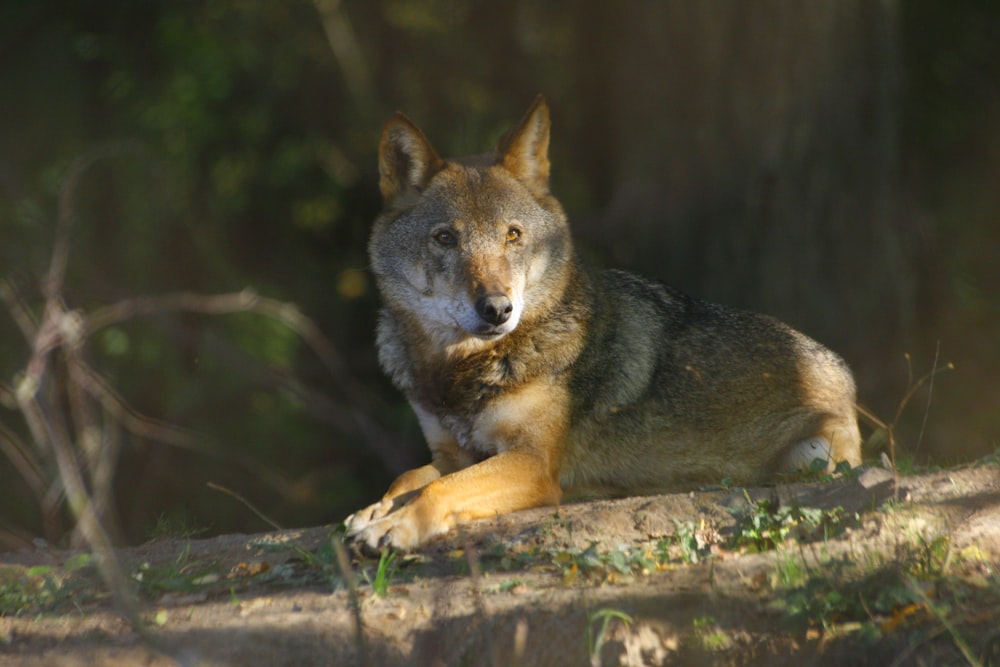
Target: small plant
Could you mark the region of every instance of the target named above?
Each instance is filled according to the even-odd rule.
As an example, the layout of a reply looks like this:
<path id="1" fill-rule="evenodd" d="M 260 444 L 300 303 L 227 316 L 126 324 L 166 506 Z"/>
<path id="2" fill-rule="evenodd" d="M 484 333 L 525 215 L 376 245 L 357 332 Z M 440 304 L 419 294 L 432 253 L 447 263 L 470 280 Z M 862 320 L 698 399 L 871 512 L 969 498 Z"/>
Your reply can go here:
<path id="1" fill-rule="evenodd" d="M 207 532 L 208 528 L 199 526 L 191 517 L 183 514 L 176 515 L 160 514 L 155 525 L 148 533 L 148 540 L 176 538 L 187 539 L 196 537 Z"/>
<path id="2" fill-rule="evenodd" d="M 0 568 L 0 617 L 43 612 L 71 604 L 79 609 L 82 602 L 94 598 L 93 582 L 81 575 L 91 568 L 93 559 L 90 554 L 79 554 L 68 559 L 61 567 L 47 566 L 35 566 L 22 571 L 20 568 Z"/>
<path id="3" fill-rule="evenodd" d="M 853 620 L 863 613 L 863 603 L 859 603 L 858 583 L 849 576 L 854 573 L 854 566 L 846 558 L 826 561 L 820 571 L 807 568 L 804 559 L 791 555 L 781 561 L 775 572 L 775 588 L 784 591 L 784 596 L 779 602 L 794 624 L 808 627 L 817 624 L 827 630 L 835 624 L 844 620 Z"/>
<path id="4" fill-rule="evenodd" d="M 932 370 L 919 378 L 914 380 L 910 354 L 905 354 L 908 376 L 908 388 L 898 405 L 896 412 L 891 421 L 887 423 L 878 418 L 868 409 L 858 405 L 859 414 L 864 417 L 875 426 L 875 430 L 864 445 L 864 450 L 870 454 L 880 451 L 887 452 L 890 466 L 896 475 L 907 472 L 900 467 L 905 461 L 897 458 L 899 454 L 897 444 L 896 431 L 904 411 L 917 392 L 924 384 L 928 384 L 927 400 L 923 420 L 917 440 L 917 448 L 923 436 L 932 397 L 935 377 L 942 372 L 954 370 L 954 365 L 949 362 L 942 366 L 938 365 L 938 350 L 936 350 Z"/>
<path id="5" fill-rule="evenodd" d="M 979 465 L 1000 465 L 1000 446 L 997 446 L 992 454 L 984 456 L 976 462 Z"/>
<path id="6" fill-rule="evenodd" d="M 924 607 L 929 610 L 949 634 L 954 644 L 968 663 L 974 667 L 989 667 L 992 663 L 990 656 L 984 653 L 985 661 L 980 661 L 977 657 L 967 641 L 948 618 L 946 611 L 941 609 L 911 578 L 908 582 L 910 588 L 917 597 L 919 597 Z"/>
<path id="7" fill-rule="evenodd" d="M 219 582 L 222 577 L 219 572 L 218 564 L 214 562 L 197 562 L 190 560 L 190 544 L 188 541 L 173 562 L 162 565 L 152 565 L 146 561 L 133 567 L 132 578 L 139 586 L 140 590 L 149 593 L 158 593 L 176 591 L 191 592 Z"/>
<path id="8" fill-rule="evenodd" d="M 893 557 L 871 555 L 866 559 L 855 555 L 823 560 L 821 565 L 809 567 L 801 550 L 780 552 L 772 579 L 772 587 L 777 594 L 776 605 L 784 610 L 793 623 L 802 627 L 821 627 L 824 632 L 857 633 L 867 641 L 876 641 L 892 633 L 914 628 L 936 621 L 946 629 L 955 644 L 967 658 L 968 648 L 949 615 L 958 613 L 957 620 L 963 620 L 961 609 L 968 606 L 970 599 L 981 598 L 983 609 L 996 604 L 997 592 L 995 585 L 977 586 L 948 574 L 950 559 L 950 541 L 947 535 L 930 538 L 920 534 L 911 534 L 899 545 Z"/>
<path id="9" fill-rule="evenodd" d="M 703 491 L 724 490 L 730 490 L 733 486 L 733 479 L 730 477 L 725 477 L 717 484 L 712 484 L 699 488 Z"/>
<path id="10" fill-rule="evenodd" d="M 861 471 L 862 467 L 854 468 L 846 461 L 838 461 L 832 471 L 828 471 L 829 460 L 817 457 L 812 460 L 808 467 L 790 472 L 779 474 L 779 479 L 785 483 L 830 483 L 837 479 L 856 477 Z"/>
<path id="11" fill-rule="evenodd" d="M 788 549 L 780 549 L 776 555 L 775 568 L 771 581 L 772 588 L 779 589 L 792 589 L 800 586 L 809 579 L 811 573 L 804 560 L 798 550 Z"/>
<path id="12" fill-rule="evenodd" d="M 789 505 L 781 505 L 775 500 L 767 499 L 753 500 L 747 493 L 746 498 L 749 504 L 748 510 L 736 514 L 736 524 L 731 541 L 731 548 L 745 548 L 751 551 L 760 552 L 777 549 L 791 534 L 803 539 L 819 534 L 825 540 L 843 529 L 844 517 L 843 508 L 837 507 L 827 510 Z"/>
<path id="13" fill-rule="evenodd" d="M 662 562 L 668 562 L 671 558 L 673 553 L 678 553 L 680 558 L 684 563 L 697 564 L 711 555 L 711 545 L 718 541 L 718 535 L 714 528 L 703 520 L 697 524 L 691 521 L 683 522 L 675 519 L 675 531 L 673 535 L 661 539 L 657 544 L 656 552 L 658 559 Z"/>
<path id="14" fill-rule="evenodd" d="M 564 584 L 569 585 L 576 584 L 581 574 L 590 580 L 617 581 L 624 577 L 648 574 L 661 568 L 663 562 L 661 558 L 662 554 L 653 543 L 647 543 L 632 547 L 621 546 L 615 549 L 603 552 L 596 549 L 599 543 L 595 542 L 582 551 L 576 548 L 552 551 L 547 554 L 554 565 L 563 573 Z"/>
<path id="15" fill-rule="evenodd" d="M 916 534 L 913 538 L 907 555 L 909 573 L 921 580 L 930 580 L 944 575 L 951 553 L 949 535 L 940 535 L 930 538 L 923 534 Z"/>
<path id="16" fill-rule="evenodd" d="M 489 586 L 482 591 L 488 594 L 494 594 L 509 593 L 526 586 L 526 582 L 522 579 L 514 578 Z"/>
<path id="17" fill-rule="evenodd" d="M 735 548 L 744 547 L 757 552 L 776 549 L 783 542 L 790 528 L 779 514 L 778 504 L 774 501 L 766 499 L 755 501 L 746 495 L 750 508 L 745 512 L 736 516 L 736 524 L 731 546 Z"/>
<path id="18" fill-rule="evenodd" d="M 632 545 L 623 545 L 607 550 L 600 549 L 600 543 L 595 541 L 583 549 L 577 547 L 541 549 L 531 546 L 508 547 L 497 545 L 480 552 L 480 561 L 494 571 L 509 571 L 530 568 L 554 568 L 562 574 L 564 585 L 574 585 L 581 581 L 592 582 L 612 582 L 662 571 L 678 561 L 690 564 L 700 563 L 711 557 L 712 546 L 718 543 L 720 537 L 714 525 L 703 520 L 697 523 L 677 521 L 674 534 Z"/>
<path id="19" fill-rule="evenodd" d="M 337 590 L 347 584 L 346 577 L 354 577 L 352 570 L 343 571 L 338 552 L 344 552 L 341 537 L 334 529 L 317 549 L 311 551 L 303 547 L 294 540 L 278 539 L 271 537 L 263 537 L 249 543 L 255 548 L 266 552 L 293 555 L 285 564 L 251 574 L 259 582 L 280 580 L 284 585 L 303 585 L 317 583 L 327 583 L 333 590 Z"/>
<path id="20" fill-rule="evenodd" d="M 632 617 L 620 610 L 609 608 L 603 608 L 592 613 L 588 616 L 587 637 L 587 646 L 592 666 L 597 667 L 601 664 L 600 653 L 608 638 L 609 625 L 613 619 L 622 623 L 627 627 L 633 623 Z M 593 630 L 594 622 L 601 622 L 598 632 L 594 635 Z"/>
<path id="21" fill-rule="evenodd" d="M 702 650 L 710 652 L 725 649 L 729 647 L 731 642 L 728 636 L 716 627 L 716 618 L 710 616 L 704 616 L 693 619 L 692 623 L 695 637 Z"/>
<path id="22" fill-rule="evenodd" d="M 366 581 L 372 588 L 374 595 L 381 597 L 388 593 L 390 582 L 396 572 L 396 568 L 394 564 L 396 557 L 396 553 L 388 549 L 383 549 L 381 553 L 374 577 L 370 577 L 367 570 L 363 571 L 363 576 Z"/>

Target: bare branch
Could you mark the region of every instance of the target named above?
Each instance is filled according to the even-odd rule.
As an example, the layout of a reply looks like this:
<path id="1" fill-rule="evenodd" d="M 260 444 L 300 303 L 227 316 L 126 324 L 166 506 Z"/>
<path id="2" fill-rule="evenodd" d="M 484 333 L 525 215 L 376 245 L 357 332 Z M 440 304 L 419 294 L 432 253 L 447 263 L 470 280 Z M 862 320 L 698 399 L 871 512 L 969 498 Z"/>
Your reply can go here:
<path id="1" fill-rule="evenodd" d="M 244 505 L 266 523 L 276 530 L 283 530 L 282 526 L 278 524 L 265 515 L 241 495 L 228 488 L 213 482 L 208 482 L 207 485 L 210 488 L 221 492 L 232 497 Z"/>
<path id="2" fill-rule="evenodd" d="M 17 409 L 17 403 L 15 390 L 10 385 L 0 382 L 0 404 L 11 409 Z"/>
<path id="3" fill-rule="evenodd" d="M 0 449 L 40 500 L 44 498 L 48 485 L 44 470 L 27 445 L 12 431 L 0 423 Z"/>
<path id="4" fill-rule="evenodd" d="M 413 465 L 412 461 L 400 460 L 405 451 L 400 447 L 400 439 L 388 433 L 367 411 L 354 407 L 364 402 L 353 395 L 349 405 L 333 400 L 328 396 L 310 389 L 283 370 L 257 363 L 248 355 L 238 356 L 231 347 L 225 347 L 207 338 L 205 343 L 212 346 L 210 351 L 214 358 L 220 359 L 254 381 L 264 385 L 282 388 L 295 396 L 312 416 L 341 431 L 353 432 L 366 441 L 373 452 L 380 458 L 387 469 L 394 473 L 399 474 Z"/>
<path id="5" fill-rule="evenodd" d="M 142 414 L 131 407 L 110 385 L 100 374 L 88 366 L 82 364 L 75 367 L 76 379 L 85 391 L 102 405 L 105 411 L 120 421 L 124 428 L 136 436 L 170 445 L 197 451 L 204 451 L 210 449 L 199 435 L 194 432 Z"/>
<path id="6" fill-rule="evenodd" d="M 209 295 L 187 292 L 126 299 L 111 305 L 99 308 L 85 317 L 82 335 L 86 337 L 102 329 L 132 318 L 161 313 L 179 311 L 212 315 L 246 312 L 269 316 L 279 321 L 296 333 L 317 356 L 340 386 L 353 400 L 377 408 L 384 408 L 383 401 L 352 376 L 333 345 L 312 319 L 304 315 L 296 305 L 261 296 L 249 288 L 240 292 L 216 295 Z"/>
<path id="7" fill-rule="evenodd" d="M 118 561 L 108 529 L 113 510 L 112 483 L 120 447 L 120 427 L 137 436 L 214 455 L 247 467 L 262 479 L 285 493 L 289 485 L 273 470 L 264 468 L 239 452 L 221 451 L 196 434 L 137 413 L 87 361 L 84 352 L 88 337 L 104 328 L 135 317 L 175 311 L 206 314 L 255 313 L 277 319 L 300 337 L 325 366 L 355 406 L 359 400 L 378 407 L 382 402 L 353 377 L 332 343 L 322 333 L 317 325 L 293 305 L 262 297 L 250 289 L 231 294 L 207 295 L 186 292 L 128 299 L 87 313 L 71 310 L 62 299 L 70 255 L 75 196 L 82 176 L 95 161 L 121 152 L 125 146 L 113 144 L 72 162 L 59 193 L 59 212 L 49 266 L 42 283 L 43 303 L 39 312 L 24 302 L 10 280 L 0 282 L 0 295 L 29 346 L 29 356 L 23 372 L 10 385 L 0 384 L 0 401 L 20 410 L 35 450 L 11 430 L 0 425 L 0 453 L 10 459 L 40 501 L 49 535 L 67 504 L 76 522 L 77 535 L 93 550 L 98 568 L 113 596 L 118 610 L 149 645 L 168 656 L 172 652 L 139 621 L 134 592 Z M 344 427 L 352 422 L 360 432 L 385 448 L 389 441 L 375 420 L 358 408 L 331 401 L 320 406 Z M 289 377 L 268 374 L 267 378 L 311 399 L 314 410 L 322 400 Z M 58 474 L 50 480 L 45 468 L 54 461 Z M 234 492 L 223 490 L 241 500 Z"/>
<path id="8" fill-rule="evenodd" d="M 59 433 L 50 428 L 50 422 L 35 397 L 24 396 L 20 404 L 21 410 L 31 425 L 33 436 L 46 438 L 52 443 L 60 476 L 65 487 L 70 507 L 77 521 L 78 527 L 94 554 L 96 564 L 116 603 L 116 609 L 130 624 L 135 632 L 154 649 L 166 655 L 171 655 L 172 651 L 148 630 L 139 617 L 137 601 L 131 586 L 123 571 L 109 536 L 96 513 L 77 464 L 70 442 Z"/>
<path id="9" fill-rule="evenodd" d="M 208 295 L 184 292 L 153 296 L 136 297 L 123 300 L 109 306 L 98 308 L 87 316 L 83 336 L 88 336 L 99 330 L 132 318 L 167 312 L 181 311 L 213 315 L 245 312 L 252 309 L 260 298 L 253 290 L 247 289 L 240 292 L 217 295 Z"/>
<path id="10" fill-rule="evenodd" d="M 84 172 L 97 161 L 139 149 L 139 143 L 126 141 L 110 143 L 95 149 L 84 155 L 77 157 L 71 164 L 60 188 L 58 202 L 58 218 L 48 274 L 43 285 L 43 292 L 48 302 L 58 300 L 62 290 L 68 263 L 70 230 L 74 217 L 74 203 L 77 187 Z"/>
<path id="11" fill-rule="evenodd" d="M 33 341 L 37 332 L 38 324 L 30 310 L 23 302 L 18 293 L 9 280 L 0 280 L 0 296 L 7 306 L 8 310 L 27 341 Z"/>
<path id="12" fill-rule="evenodd" d="M 897 423 L 906 407 L 914 395 L 926 382 L 931 381 L 939 374 L 946 371 L 954 370 L 955 366 L 950 361 L 943 366 L 937 366 L 937 355 L 935 358 L 935 366 L 929 372 L 922 376 L 914 382 L 911 375 L 910 386 L 899 404 L 892 424 Z"/>
<path id="13" fill-rule="evenodd" d="M 367 412 L 384 409 L 383 401 L 357 380 L 347 369 L 332 343 L 322 333 L 314 321 L 301 313 L 297 306 L 260 296 L 250 288 L 240 292 L 217 295 L 207 295 L 187 292 L 127 299 L 94 311 L 85 318 L 83 336 L 134 317 L 174 311 L 192 312 L 211 315 L 247 312 L 268 316 L 280 321 L 297 334 L 315 353 L 354 405 L 366 405 L 368 410 L 351 408 L 307 390 L 287 376 L 269 368 L 262 373 L 269 383 L 279 385 L 295 394 L 309 408 L 311 413 L 343 431 L 357 430 L 379 456 L 388 469 L 398 472 L 407 466 L 399 461 L 400 449 L 396 443 L 398 439 L 389 436 Z M 237 365 L 246 373 L 247 365 L 241 363 Z"/>
<path id="14" fill-rule="evenodd" d="M 342 9 L 340 0 L 314 0 L 330 48 L 343 73 L 345 81 L 359 106 L 368 107 L 372 98 L 372 91 L 371 75 L 350 22 Z"/>
<path id="15" fill-rule="evenodd" d="M 935 347 L 935 352 L 928 386 L 927 399 L 923 416 L 914 451 L 919 451 L 922 443 L 930 411 L 934 387 L 934 379 L 937 373 L 940 356 L 940 340 L 938 340 Z M 953 365 L 949 363 L 950 368 Z"/>

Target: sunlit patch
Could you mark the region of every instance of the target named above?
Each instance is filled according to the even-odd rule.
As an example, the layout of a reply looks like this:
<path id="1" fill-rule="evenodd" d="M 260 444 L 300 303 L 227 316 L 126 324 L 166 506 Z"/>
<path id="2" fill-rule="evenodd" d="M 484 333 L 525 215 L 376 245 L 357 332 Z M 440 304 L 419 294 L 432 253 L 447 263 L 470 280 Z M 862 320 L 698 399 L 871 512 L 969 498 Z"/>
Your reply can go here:
<path id="1" fill-rule="evenodd" d="M 368 286 L 368 279 L 364 272 L 357 269 L 348 268 L 341 271 L 337 278 L 336 284 L 336 288 L 341 297 L 348 300 L 352 300 L 362 297 L 367 292 Z"/>

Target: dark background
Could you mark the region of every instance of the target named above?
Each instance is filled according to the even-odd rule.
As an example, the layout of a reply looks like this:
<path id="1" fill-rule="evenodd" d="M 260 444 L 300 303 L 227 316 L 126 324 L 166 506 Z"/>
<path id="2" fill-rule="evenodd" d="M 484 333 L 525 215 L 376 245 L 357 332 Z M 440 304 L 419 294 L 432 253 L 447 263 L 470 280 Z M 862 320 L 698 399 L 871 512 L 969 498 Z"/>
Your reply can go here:
<path id="1" fill-rule="evenodd" d="M 895 428 L 901 460 L 945 465 L 993 453 L 1000 429 L 1000 4 L 987 0 L 703 3 L 410 0 L 287 2 L 256 0 L 208 2 L 9 0 L 0 6 L 0 274 L 7 296 L 38 315 L 66 179 L 75 161 L 92 159 L 75 190 L 65 302 L 85 315 L 124 298 L 184 291 L 215 295 L 252 287 L 264 296 L 296 305 L 319 325 L 342 363 L 331 371 L 293 330 L 267 315 L 176 312 L 129 319 L 89 336 L 85 359 L 135 412 L 196 433 L 180 446 L 125 429 L 106 412 L 95 427 L 118 436 L 113 479 L 90 479 L 111 489 L 118 540 L 135 543 L 157 532 L 250 531 L 268 527 L 242 504 L 206 486 L 209 481 L 231 488 L 285 526 L 334 522 L 379 495 L 393 475 L 427 458 L 414 417 L 377 370 L 372 335 L 377 304 L 364 253 L 368 227 L 379 206 L 375 162 L 381 124 L 397 108 L 413 117 L 444 155 L 482 152 L 521 115 L 537 92 L 545 93 L 553 112 L 553 186 L 573 220 L 579 253 L 591 263 L 637 270 L 702 297 L 774 314 L 842 353 L 857 374 L 861 402 Z M 63 542 L 72 524 L 58 500 L 60 488 L 50 454 L 32 442 L 11 396 L 31 351 L 12 314 L 0 311 L 0 455 L 0 547 L 18 547 L 36 536 Z M 50 481 L 45 502 L 14 465 L 20 457 Z M 949 361 L 957 367 L 921 387 L 895 418 L 914 380 Z M 55 354 L 44 392 L 60 392 L 60 367 Z"/>

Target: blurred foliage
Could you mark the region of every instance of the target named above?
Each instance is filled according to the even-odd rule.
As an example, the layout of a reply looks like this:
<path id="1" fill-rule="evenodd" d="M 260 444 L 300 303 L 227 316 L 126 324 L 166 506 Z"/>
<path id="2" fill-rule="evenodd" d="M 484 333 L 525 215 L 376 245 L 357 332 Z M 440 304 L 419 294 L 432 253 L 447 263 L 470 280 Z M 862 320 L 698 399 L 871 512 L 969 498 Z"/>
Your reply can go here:
<path id="1" fill-rule="evenodd" d="M 260 315 L 162 315 L 130 320 L 99 332 L 91 342 L 93 363 L 137 411 L 202 433 L 208 445 L 188 451 L 129 437 L 116 481 L 124 540 L 142 540 L 156 523 L 175 516 L 216 531 L 265 529 L 247 509 L 205 487 L 208 480 L 236 489 L 281 523 L 297 525 L 335 521 L 379 493 L 392 475 L 425 457 L 414 417 L 377 370 L 371 336 L 377 304 L 364 253 L 368 227 L 379 206 L 374 160 L 381 122 L 396 107 L 416 118 L 444 155 L 477 152 L 494 142 L 540 90 L 554 101 L 558 138 L 553 142 L 555 188 L 571 213 L 604 207 L 615 173 L 607 161 L 614 131 L 591 126 L 608 101 L 602 58 L 615 47 L 598 43 L 606 20 L 619 10 L 601 6 L 592 16 L 553 0 L 487 3 L 452 0 L 380 0 L 376 2 L 223 0 L 194 3 L 44 0 L 8 0 L 0 9 L 0 274 L 35 306 L 51 252 L 61 186 L 70 162 L 82 156 L 100 156 L 84 174 L 75 202 L 66 300 L 84 311 L 138 295 L 175 291 L 234 292 L 249 286 L 270 297 L 297 304 L 330 338 L 345 366 L 342 377 L 331 376 L 293 331 Z M 995 223 L 1000 204 L 994 185 L 1000 160 L 998 9 L 994 3 L 966 0 L 948 5 L 922 0 L 901 5 L 905 79 L 902 109 L 904 179 L 944 247 L 928 270 L 937 318 L 961 328 L 955 308 L 995 333 L 999 329 Z M 17 473 L 0 457 L 0 531 L 9 543 L 40 532 L 41 519 Z M 11 382 L 30 351 L 5 314 L 0 317 L 0 381 Z M 371 432 L 349 417 L 361 410 L 393 440 L 373 449 Z M 608 253 L 592 235 L 580 250 L 600 262 Z M 17 414 L 2 409 L 0 422 L 18 430 Z M 976 423 L 997 434 L 997 420 L 983 417 Z"/>
<path id="2" fill-rule="evenodd" d="M 307 3 L 233 2 L 138 4 L 124 1 L 82 5 L 69 2 L 7 2 L 1 10 L 5 126 L 0 152 L 3 274 L 30 296 L 47 266 L 61 181 L 71 159 L 107 147 L 111 154 L 86 171 L 76 200 L 67 299 L 76 307 L 91 308 L 131 296 L 179 290 L 232 291 L 251 285 L 265 294 L 296 303 L 317 318 L 355 370 L 380 387 L 370 340 L 375 301 L 363 276 L 366 228 L 377 207 L 372 181 L 361 182 L 357 156 L 369 162 L 378 122 L 361 123 L 340 85 L 337 67 L 315 8 Z M 140 537 L 161 513 L 183 512 L 212 527 L 258 529 L 242 507 L 204 488 L 207 480 L 255 491 L 282 521 L 318 523 L 337 519 L 367 498 L 368 487 L 384 483 L 389 474 L 367 455 L 359 433 L 334 433 L 292 393 L 276 386 L 266 373 L 295 373 L 315 391 L 346 400 L 292 331 L 273 320 L 250 314 L 218 317 L 167 315 L 129 321 L 99 334 L 93 345 L 94 362 L 132 406 L 144 414 L 202 432 L 224 455 L 177 451 L 160 444 L 132 441 L 123 456 L 118 483 L 125 534 Z M 0 352 L 0 376 L 9 379 L 25 363 L 27 348 L 5 324 Z M 16 505 L 12 524 L 32 527 L 31 507 Z M 383 417 L 403 432 L 409 418 L 400 410 Z M 281 473 L 269 481 L 257 467 Z M 412 426 L 408 441 L 417 449 Z"/>

